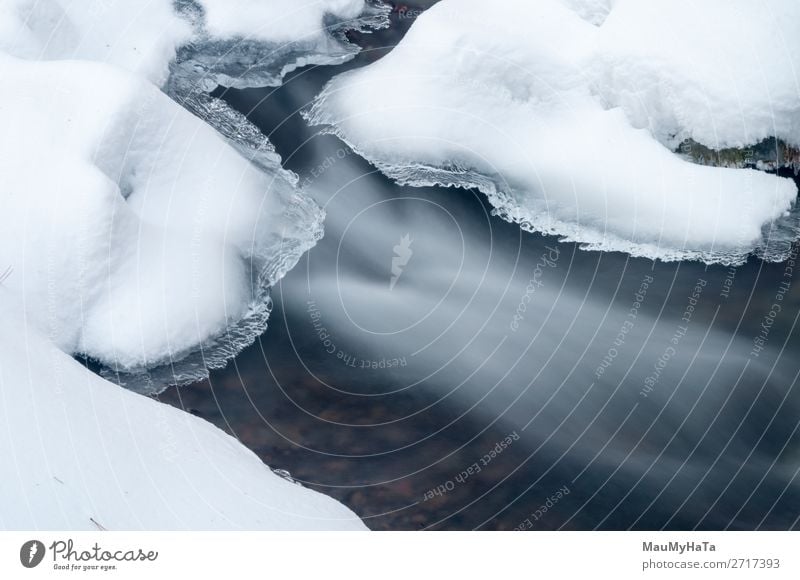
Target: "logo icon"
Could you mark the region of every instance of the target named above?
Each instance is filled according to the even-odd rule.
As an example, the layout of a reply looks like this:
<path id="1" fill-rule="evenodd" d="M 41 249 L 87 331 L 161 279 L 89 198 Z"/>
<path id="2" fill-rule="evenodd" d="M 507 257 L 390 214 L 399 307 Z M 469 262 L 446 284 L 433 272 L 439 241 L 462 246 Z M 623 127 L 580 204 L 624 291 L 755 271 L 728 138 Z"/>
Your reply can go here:
<path id="1" fill-rule="evenodd" d="M 408 233 L 400 239 L 398 244 L 394 246 L 393 250 L 395 255 L 392 259 L 390 290 L 393 290 L 402 275 L 405 268 L 413 255 L 413 251 L 410 246 L 414 241 L 410 239 L 410 235 Z"/>
<path id="2" fill-rule="evenodd" d="M 46 550 L 44 544 L 37 540 L 29 540 L 23 544 L 20 550 L 20 560 L 22 565 L 27 568 L 33 568 L 39 565 L 42 561 L 45 555 Z"/>

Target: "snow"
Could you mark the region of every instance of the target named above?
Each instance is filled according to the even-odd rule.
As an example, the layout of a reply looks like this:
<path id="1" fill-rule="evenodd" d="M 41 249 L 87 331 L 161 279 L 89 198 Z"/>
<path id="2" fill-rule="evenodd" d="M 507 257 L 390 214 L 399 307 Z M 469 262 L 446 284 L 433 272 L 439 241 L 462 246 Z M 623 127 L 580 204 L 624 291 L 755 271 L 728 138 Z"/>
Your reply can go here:
<path id="1" fill-rule="evenodd" d="M 97 530 L 98 525 L 110 530 L 221 530 L 230 529 L 307 530 L 365 530 L 363 523 L 349 510 L 332 499 L 277 476 L 243 445 L 202 419 L 121 388 L 94 375 L 26 326 L 9 292 L 0 288 L 0 354 L 0 414 L 5 428 L 0 433 L 3 491 L 0 497 L 0 529 Z"/>
<path id="2" fill-rule="evenodd" d="M 222 60 L 213 50 L 234 39 L 215 38 L 192 10 L 192 0 L 1 0 L 0 5 L 0 70 L 5 82 L 0 98 L 0 217 L 0 262 L 4 273 L 0 293 L 0 408 L 6 428 L 0 436 L 4 489 L 0 504 L 1 528 L 96 529 L 96 524 L 111 529 L 364 529 L 360 521 L 339 503 L 279 478 L 244 447 L 206 422 L 125 390 L 94 375 L 69 356 L 82 354 L 104 365 L 103 374 L 140 391 L 151 392 L 206 377 L 210 369 L 222 366 L 265 330 L 271 306 L 269 290 L 321 236 L 322 211 L 296 188 L 297 177 L 284 170 L 266 138 L 245 120 L 202 92 L 237 71 L 238 55 Z M 270 69 L 285 70 L 304 58 L 339 61 L 355 49 L 328 37 L 323 26 L 329 12 L 340 18 L 355 14 L 354 4 L 335 0 L 304 8 L 303 18 L 282 18 L 298 9 L 288 0 L 269 3 L 287 49 L 262 58 Z M 262 5 L 239 3 L 240 33 L 264 14 Z M 191 65 L 207 51 L 216 62 L 214 70 L 193 70 Z M 299 36 L 310 34 L 314 18 L 318 35 L 312 46 Z M 258 52 L 269 47 L 254 40 L 249 47 Z M 258 83 L 263 78 L 251 74 L 247 82 Z"/>
<path id="3" fill-rule="evenodd" d="M 750 144 L 772 134 L 796 143 L 800 101 L 792 66 L 800 63 L 799 38 L 784 33 L 792 20 L 777 22 L 796 8 L 790 1 L 761 6 L 768 15 L 747 21 L 757 10 L 727 13 L 727 4 L 664 9 L 671 26 L 663 26 L 662 13 L 648 3 L 545 0 L 533 3 L 516 0 L 488 4 L 475 0 L 445 0 L 420 16 L 400 45 L 385 58 L 365 68 L 340 75 L 330 82 L 308 113 L 310 123 L 326 125 L 382 171 L 404 184 L 480 187 L 503 217 L 520 224 L 526 230 L 556 234 L 592 249 L 619 250 L 652 258 L 738 263 L 755 250 L 770 259 L 781 259 L 796 231 L 788 215 L 798 192 L 792 181 L 752 170 L 704 167 L 687 162 L 673 151 L 677 141 L 690 136 L 707 145 L 736 144 L 744 123 Z M 730 20 L 752 29 L 752 50 L 761 39 L 777 38 L 743 61 L 745 82 L 762 73 L 769 83 L 750 87 L 747 103 L 729 98 L 737 90 L 722 73 L 710 76 L 721 56 L 705 48 L 719 41 L 723 48 L 732 45 Z M 685 46 L 638 31 L 659 28 L 670 32 L 689 13 L 694 15 Z M 709 102 L 698 111 L 696 96 L 705 81 L 715 87 L 703 95 Z M 753 63 L 770 55 L 774 65 L 752 72 Z M 769 241 L 770 229 L 781 230 L 781 243 Z M 694 69 L 686 66 L 688 55 L 704 64 Z M 704 38 L 690 42 L 699 32 L 702 22 Z M 776 116 L 769 129 L 764 119 Z M 787 45 L 780 52 L 775 42 Z"/>

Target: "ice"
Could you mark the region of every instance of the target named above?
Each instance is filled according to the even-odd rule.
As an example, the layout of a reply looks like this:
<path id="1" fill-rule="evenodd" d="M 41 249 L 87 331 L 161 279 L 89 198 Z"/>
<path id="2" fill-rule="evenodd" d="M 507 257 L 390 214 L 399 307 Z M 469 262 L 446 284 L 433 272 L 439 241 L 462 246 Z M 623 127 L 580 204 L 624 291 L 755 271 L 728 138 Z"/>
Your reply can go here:
<path id="1" fill-rule="evenodd" d="M 753 145 L 769 135 L 796 143 L 800 100 L 793 66 L 800 64 L 799 39 L 787 33 L 793 11 L 800 9 L 792 2 L 770 3 L 740 11 L 743 2 L 664 9 L 669 27 L 650 3 L 549 0 L 533 3 L 516 0 L 488 4 L 474 0 L 443 0 L 419 18 L 401 44 L 385 58 L 365 68 L 339 75 L 326 87 L 307 114 L 311 123 L 327 126 L 386 174 L 404 184 L 477 187 L 486 193 L 499 214 L 529 230 L 559 235 L 592 249 L 621 250 L 639 256 L 669 260 L 698 259 L 708 262 L 739 263 L 754 251 L 768 259 L 781 259 L 797 234 L 796 219 L 788 214 L 798 193 L 793 181 L 749 169 L 730 169 L 692 164 L 674 150 L 688 136 L 710 146 Z M 749 100 L 737 100 L 728 70 L 739 71 L 716 50 L 705 50 L 719 41 L 723 50 L 734 43 L 736 26 L 747 31 L 744 49 L 757 51 L 740 62 Z M 680 28 L 681 18 L 687 20 L 686 44 L 649 36 L 640 30 Z M 770 65 L 753 71 L 756 62 L 770 59 Z M 703 66 L 689 67 L 688 55 Z M 715 86 L 697 97 L 705 83 Z M 752 87 L 757 74 L 766 79 Z M 697 109 L 701 96 L 709 101 Z"/>
<path id="2" fill-rule="evenodd" d="M 0 528 L 16 530 L 191 530 L 366 530 L 356 515 L 336 501 L 278 476 L 240 443 L 202 419 L 118 387 L 86 371 L 83 366 L 59 350 L 25 323 L 11 293 L 0 287 L 0 314 L 4 323 L 0 329 L 0 413 L 5 419 L 0 439 L 0 450 L 3 493 L 0 497 Z"/>
<path id="3" fill-rule="evenodd" d="M 284 0 L 197 0 L 204 10 L 206 28 L 211 35 L 217 37 L 237 37 L 279 43 L 287 43 L 322 35 L 325 17 L 343 20 L 352 20 L 361 15 L 365 7 L 364 0 L 295 0 L 291 2 Z"/>
<path id="4" fill-rule="evenodd" d="M 331 34 L 342 28 L 381 25 L 385 10 L 359 0 L 113 0 L 4 0 L 0 5 L 0 50 L 24 58 L 39 60 L 71 59 L 100 61 L 137 73 L 160 85 L 166 80 L 170 64 L 180 49 L 191 53 L 220 68 L 231 67 L 234 60 L 240 60 L 240 74 L 228 80 L 243 81 L 245 77 L 252 78 L 259 67 L 280 69 L 298 66 L 297 59 L 306 62 L 339 61 L 352 55 L 357 49 Z M 243 53 L 249 51 L 250 63 L 242 63 Z"/>

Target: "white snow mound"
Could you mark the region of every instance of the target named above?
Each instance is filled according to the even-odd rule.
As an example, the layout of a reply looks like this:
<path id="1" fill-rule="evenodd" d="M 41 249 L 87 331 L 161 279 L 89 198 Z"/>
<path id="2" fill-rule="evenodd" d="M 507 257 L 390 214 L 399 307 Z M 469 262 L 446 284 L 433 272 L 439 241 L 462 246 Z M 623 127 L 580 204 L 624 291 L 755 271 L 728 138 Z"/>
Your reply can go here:
<path id="1" fill-rule="evenodd" d="M 332 499 L 277 476 L 243 445 L 202 419 L 121 388 L 94 375 L 25 326 L 18 312 L 11 311 L 12 297 L 0 288 L 0 313 L 4 322 L 0 330 L 0 414 L 4 419 L 0 448 L 3 493 L 0 497 L 0 529 L 51 530 L 141 530 L 366 530 L 356 515 Z"/>
<path id="2" fill-rule="evenodd" d="M 680 140 L 691 137 L 710 147 L 751 144 L 771 135 L 793 143 L 800 142 L 800 93 L 796 71 L 800 69 L 800 36 L 790 33 L 791 23 L 800 21 L 800 3 L 739 1 L 702 3 L 568 0 L 482 2 L 478 0 L 444 0 L 422 15 L 396 49 L 373 65 L 340 75 L 330 82 L 308 113 L 310 122 L 328 126 L 389 176 L 411 185 L 441 184 L 482 188 L 501 215 L 528 230 L 556 234 L 594 249 L 619 250 L 650 258 L 738 262 L 757 249 L 767 258 L 780 259 L 797 230 L 783 226 L 798 191 L 793 181 L 753 170 L 705 167 L 690 163 L 673 151 Z M 783 243 L 770 250 L 770 238 L 780 238 Z"/>

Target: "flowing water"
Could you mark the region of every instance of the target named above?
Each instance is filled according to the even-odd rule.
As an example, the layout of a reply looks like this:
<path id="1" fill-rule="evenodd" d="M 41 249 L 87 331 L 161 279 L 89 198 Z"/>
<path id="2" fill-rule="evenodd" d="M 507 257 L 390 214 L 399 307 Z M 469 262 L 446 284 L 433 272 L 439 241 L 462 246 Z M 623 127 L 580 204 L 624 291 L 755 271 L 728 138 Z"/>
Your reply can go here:
<path id="1" fill-rule="evenodd" d="M 296 70 L 280 88 L 217 91 L 261 129 L 327 214 L 324 238 L 273 291 L 275 306 L 266 335 L 205 383 L 163 393 L 159 398 L 204 417 L 235 435 L 271 466 L 289 471 L 298 482 L 340 499 L 375 529 L 694 529 L 799 528 L 800 414 L 798 319 L 800 299 L 793 260 L 772 265 L 753 258 L 739 268 L 633 259 L 623 254 L 586 252 L 550 237 L 528 234 L 496 217 L 478 192 L 441 188 L 404 188 L 391 183 L 334 137 L 308 128 L 299 114 L 333 75 L 368 63 L 386 53 L 427 3 L 410 4 L 393 15 L 393 28 L 372 36 L 354 36 L 366 50 L 348 65 Z"/>

